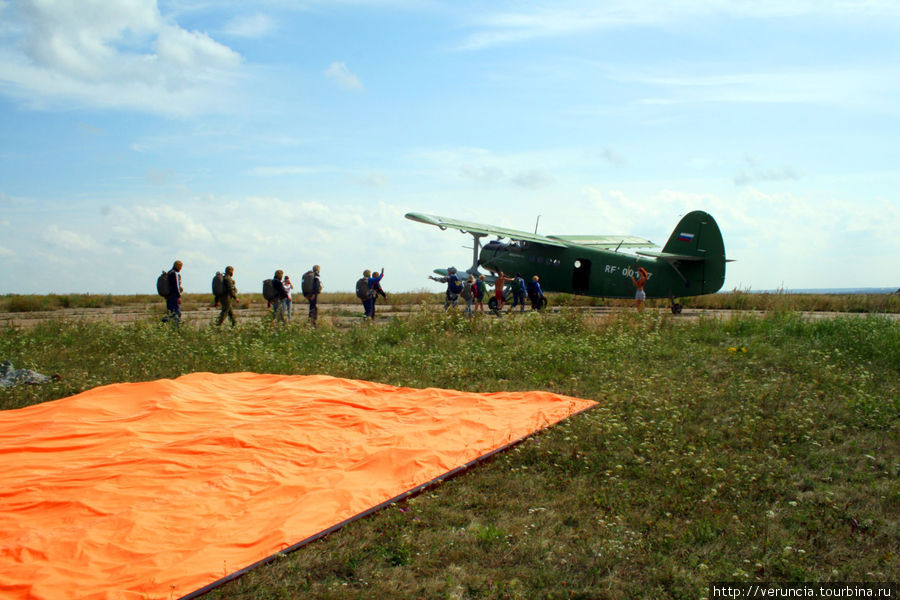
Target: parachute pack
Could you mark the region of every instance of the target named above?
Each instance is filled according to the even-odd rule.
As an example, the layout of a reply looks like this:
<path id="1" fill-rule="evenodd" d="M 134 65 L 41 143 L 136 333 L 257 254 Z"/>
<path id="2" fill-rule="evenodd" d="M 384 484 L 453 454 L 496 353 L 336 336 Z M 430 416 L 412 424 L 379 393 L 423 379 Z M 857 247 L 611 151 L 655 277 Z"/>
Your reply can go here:
<path id="1" fill-rule="evenodd" d="M 450 276 L 449 283 L 449 288 L 452 293 L 458 294 L 462 292 L 463 286 L 459 278 L 454 274 Z"/>
<path id="2" fill-rule="evenodd" d="M 263 281 L 262 292 L 263 296 L 267 301 L 271 302 L 275 300 L 276 295 L 272 279 L 267 279 Z"/>
<path id="3" fill-rule="evenodd" d="M 213 294 L 217 299 L 226 295 L 224 280 L 224 274 L 221 272 L 216 272 L 211 285 Z"/>
<path id="4" fill-rule="evenodd" d="M 168 275 L 167 271 L 163 270 L 161 274 L 157 279 L 157 294 L 166 299 L 170 293 Z"/>
<path id="5" fill-rule="evenodd" d="M 368 285 L 368 279 L 364 277 L 358 280 L 356 284 L 356 294 L 359 299 L 365 300 L 373 296 L 373 290 L 370 289 Z"/>
<path id="6" fill-rule="evenodd" d="M 314 285 L 315 275 L 312 270 L 309 270 L 303 274 L 301 281 L 301 293 L 306 297 L 314 293 Z"/>

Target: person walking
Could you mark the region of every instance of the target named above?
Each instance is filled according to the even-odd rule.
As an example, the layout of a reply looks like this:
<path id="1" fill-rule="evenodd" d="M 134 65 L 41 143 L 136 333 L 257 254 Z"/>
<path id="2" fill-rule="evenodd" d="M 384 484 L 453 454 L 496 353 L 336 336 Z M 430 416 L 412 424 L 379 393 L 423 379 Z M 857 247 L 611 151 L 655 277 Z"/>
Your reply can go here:
<path id="1" fill-rule="evenodd" d="M 447 283 L 447 289 L 445 299 L 444 310 L 447 311 L 451 306 L 455 309 L 457 305 L 460 292 L 462 291 L 462 284 L 457 274 L 457 269 L 453 266 L 449 267 L 447 276 L 439 277 L 429 276 L 429 279 L 443 283 Z"/>
<path id="2" fill-rule="evenodd" d="M 293 286 L 290 279 L 288 275 L 285 275 L 283 281 L 283 285 L 288 298 L 284 301 L 285 307 L 285 313 L 288 321 L 290 321 L 292 316 L 292 294 Z"/>
<path id="3" fill-rule="evenodd" d="M 376 272 L 372 275 L 378 278 L 378 281 L 374 282 L 373 287 L 374 294 L 373 299 L 372 314 L 374 320 L 375 309 L 375 305 L 377 302 L 377 298 L 379 295 L 384 299 L 386 299 L 386 294 L 383 289 L 380 283 L 380 279 L 384 274 L 384 270 L 383 267 L 381 273 Z"/>
<path id="4" fill-rule="evenodd" d="M 285 302 L 287 295 L 283 282 L 284 271 L 279 268 L 274 274 L 272 282 L 275 294 L 274 300 L 272 302 L 272 322 L 278 319 L 285 324 Z"/>
<path id="5" fill-rule="evenodd" d="M 513 302 L 510 308 L 510 313 L 514 310 L 516 306 L 520 306 L 520 312 L 524 312 L 525 307 L 526 287 L 525 281 L 519 273 L 516 274 L 512 282 Z"/>
<path id="6" fill-rule="evenodd" d="M 481 274 L 476 281 L 473 289 L 474 293 L 474 311 L 484 313 L 483 301 L 486 291 L 485 275 Z"/>
<path id="7" fill-rule="evenodd" d="M 217 326 L 221 326 L 226 316 L 230 319 L 232 328 L 236 325 L 236 321 L 233 310 L 233 304 L 239 303 L 236 287 L 233 279 L 234 271 L 233 266 L 227 266 L 224 273 L 223 281 L 224 293 L 215 299 L 221 306 L 221 311 L 216 324 Z"/>
<path id="8" fill-rule="evenodd" d="M 539 282 L 539 275 L 534 275 L 530 283 L 528 293 L 532 306 L 532 310 L 539 311 L 543 308 L 544 295 Z"/>
<path id="9" fill-rule="evenodd" d="M 362 277 L 356 282 L 356 293 L 362 304 L 364 312 L 364 318 L 370 318 L 371 312 L 371 308 L 370 308 L 373 292 L 371 285 L 372 274 L 369 269 L 365 269 L 362 274 Z"/>
<path id="10" fill-rule="evenodd" d="M 380 282 L 384 275 L 384 270 L 383 266 L 380 272 L 376 271 L 371 274 L 368 280 L 369 292 L 369 312 L 368 316 L 374 321 L 375 317 L 375 308 L 378 292 L 380 289 Z"/>
<path id="11" fill-rule="evenodd" d="M 311 290 L 305 296 L 309 303 L 309 310 L 308 317 L 309 321 L 314 327 L 317 326 L 317 305 L 318 297 L 323 288 L 320 277 L 320 265 L 314 265 L 312 269 L 313 276 Z"/>
<path id="12" fill-rule="evenodd" d="M 182 270 L 183 264 L 181 260 L 175 260 L 172 268 L 167 273 L 167 278 L 169 294 L 166 297 L 166 314 L 162 320 L 165 323 L 171 321 L 177 326 L 179 326 L 182 318 L 181 303 L 181 298 L 183 293 L 182 282 L 180 272 Z"/>
<path id="13" fill-rule="evenodd" d="M 467 318 L 471 318 L 473 311 L 472 307 L 474 299 L 474 293 L 475 279 L 473 275 L 471 274 L 463 285 L 463 289 L 460 295 L 465 301 L 466 305 L 464 313 Z"/>

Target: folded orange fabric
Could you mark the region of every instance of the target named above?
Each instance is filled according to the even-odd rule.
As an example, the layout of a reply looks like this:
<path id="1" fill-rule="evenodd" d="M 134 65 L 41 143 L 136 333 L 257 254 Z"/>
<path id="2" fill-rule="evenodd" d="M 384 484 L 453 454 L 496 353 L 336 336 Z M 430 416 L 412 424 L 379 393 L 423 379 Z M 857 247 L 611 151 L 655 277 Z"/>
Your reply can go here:
<path id="1" fill-rule="evenodd" d="M 170 380 L 104 386 L 65 399 L 0 413 L 0 595 L 4 598 L 172 599 L 191 594 L 240 570 L 594 404 L 590 401 L 543 392 L 470 393 L 440 389 L 415 389 L 323 376 L 197 373 Z"/>

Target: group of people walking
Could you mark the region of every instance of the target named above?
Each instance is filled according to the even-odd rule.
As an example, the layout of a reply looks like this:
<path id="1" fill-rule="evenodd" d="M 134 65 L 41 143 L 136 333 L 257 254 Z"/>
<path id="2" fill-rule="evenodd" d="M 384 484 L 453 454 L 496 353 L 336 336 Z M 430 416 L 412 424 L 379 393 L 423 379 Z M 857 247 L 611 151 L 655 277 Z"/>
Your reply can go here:
<path id="1" fill-rule="evenodd" d="M 506 303 L 505 288 L 508 283 L 512 294 L 511 312 L 518 306 L 521 313 L 525 311 L 525 298 L 529 298 L 532 310 L 539 311 L 545 306 L 546 300 L 537 274 L 527 282 L 518 272 L 512 278 L 500 271 L 494 282 L 494 298 L 488 302 L 491 311 L 498 315 Z M 488 294 L 485 274 L 476 277 L 470 273 L 464 282 L 454 267 L 449 267 L 447 276 L 428 278 L 447 284 L 444 307 L 445 311 L 458 305 L 459 297 L 465 301 L 465 316 L 471 316 L 476 312 L 484 312 L 484 301 Z M 294 284 L 282 269 L 277 269 L 271 279 L 263 282 L 263 293 L 271 310 L 271 320 L 285 322 L 292 318 Z M 229 265 L 213 279 L 213 291 L 216 306 L 222 307 L 215 323 L 220 327 L 227 317 L 233 327 L 236 323 L 234 312 L 235 305 L 240 303 L 234 279 L 234 267 Z M 181 280 L 182 261 L 176 260 L 169 271 L 159 277 L 158 292 L 166 298 L 166 314 L 162 322 L 174 322 L 177 326 L 181 320 L 181 299 L 183 292 Z M 377 297 L 387 298 L 380 284 L 386 272 L 383 267 L 380 271 L 365 270 L 356 285 L 356 294 L 362 303 L 365 318 L 374 320 Z M 317 323 L 318 311 L 317 302 L 322 289 L 319 265 L 315 265 L 303 275 L 300 291 L 309 304 L 308 318 L 313 325 Z"/>
<path id="2" fill-rule="evenodd" d="M 282 322 L 292 319 L 292 298 L 294 287 L 290 279 L 282 269 L 278 269 L 271 280 L 264 281 L 263 286 L 264 295 L 272 309 L 272 321 L 278 319 Z M 318 297 L 322 290 L 322 285 L 320 277 L 320 265 L 315 265 L 304 274 L 301 283 L 301 292 L 309 304 L 308 319 L 315 327 L 318 314 L 317 307 Z M 271 290 L 267 289 L 269 282 Z"/>
<path id="3" fill-rule="evenodd" d="M 518 272 L 511 278 L 501 271 L 494 280 L 494 298 L 488 304 L 492 312 L 499 314 L 505 303 L 505 288 L 508 283 L 512 294 L 512 303 L 508 312 L 514 311 L 517 306 L 524 313 L 526 295 L 533 311 L 539 311 L 547 304 L 538 276 L 534 275 L 528 283 Z M 487 295 L 486 275 L 476 277 L 470 273 L 464 282 L 454 267 L 450 267 L 444 277 L 428 276 L 432 280 L 447 284 L 444 307 L 445 311 L 458 306 L 459 297 L 465 301 L 465 316 L 470 317 L 476 312 L 484 312 L 484 300 Z M 272 310 L 272 321 L 279 320 L 283 322 L 292 319 L 294 285 L 282 269 L 278 269 L 271 280 L 264 281 L 263 292 Z M 183 261 L 175 260 L 171 269 L 160 276 L 157 282 L 158 293 L 166 299 L 166 314 L 161 321 L 179 324 L 182 316 L 181 301 L 183 290 L 181 276 Z M 234 266 L 227 266 L 223 273 L 217 273 L 213 281 L 213 291 L 216 306 L 222 306 L 215 323 L 220 327 L 227 317 L 233 327 L 236 323 L 233 307 L 239 303 L 234 277 Z M 379 271 L 365 270 L 356 285 L 356 295 L 362 302 L 365 318 L 374 320 L 377 297 L 387 298 L 380 284 L 385 272 L 384 267 Z M 302 276 L 301 291 L 309 303 L 308 319 L 315 327 L 318 315 L 317 304 L 322 288 L 319 265 L 315 265 Z M 650 276 L 644 268 L 638 268 L 638 279 L 631 278 L 636 288 L 637 307 L 641 311 L 646 296 L 643 288 Z"/>
<path id="4" fill-rule="evenodd" d="M 289 321 L 292 317 L 294 285 L 290 278 L 282 269 L 277 269 L 271 279 L 263 281 L 263 294 L 267 301 L 267 308 L 271 308 L 271 320 Z M 181 302 L 183 291 L 181 276 L 183 265 L 182 260 L 176 260 L 171 269 L 160 276 L 157 283 L 158 293 L 166 299 L 166 313 L 162 321 L 179 325 L 182 317 Z M 233 327 L 236 323 L 234 308 L 240 302 L 234 279 L 234 267 L 229 265 L 223 272 L 218 272 L 213 280 L 212 289 L 216 306 L 221 308 L 215 324 L 220 327 L 227 317 Z M 363 271 L 363 293 L 358 282 L 357 295 L 362 299 L 365 317 L 374 319 L 377 296 L 387 297 L 380 284 L 384 276 L 384 268 L 379 272 Z M 318 298 L 323 288 L 320 276 L 321 267 L 315 264 L 302 278 L 300 291 L 309 304 L 308 318 L 313 325 L 317 325 L 318 309 Z"/>
<path id="5" fill-rule="evenodd" d="M 470 273 L 465 281 L 460 278 L 456 267 L 449 267 L 447 276 L 438 277 L 428 276 L 432 280 L 447 284 L 444 307 L 445 311 L 457 306 L 460 297 L 466 302 L 465 315 L 470 316 L 476 312 L 484 312 L 483 302 L 487 294 L 486 283 L 486 276 L 482 274 L 477 278 Z M 533 276 L 530 281 L 526 283 L 525 279 L 517 272 L 514 277 L 508 277 L 501 271 L 496 277 L 494 283 L 494 297 L 493 302 L 489 302 L 489 307 L 495 314 L 499 314 L 505 303 L 505 286 L 509 282 L 512 293 L 512 302 L 509 313 L 519 306 L 520 312 L 524 312 L 526 294 L 531 303 L 532 310 L 539 311 L 545 306 L 546 300 L 537 275 Z"/>

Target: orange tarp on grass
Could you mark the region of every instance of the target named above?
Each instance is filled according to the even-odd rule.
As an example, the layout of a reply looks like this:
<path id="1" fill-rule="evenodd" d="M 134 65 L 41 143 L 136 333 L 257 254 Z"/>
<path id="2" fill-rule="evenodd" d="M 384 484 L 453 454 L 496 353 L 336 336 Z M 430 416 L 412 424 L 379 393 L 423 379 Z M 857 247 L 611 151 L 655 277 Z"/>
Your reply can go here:
<path id="1" fill-rule="evenodd" d="M 169 599 L 188 595 L 268 557 L 594 404 L 589 401 L 542 392 L 470 393 L 439 389 L 415 389 L 321 376 L 197 373 L 171 380 L 104 386 L 65 399 L 0 413 L 0 597 L 54 599 L 66 598 Z"/>

